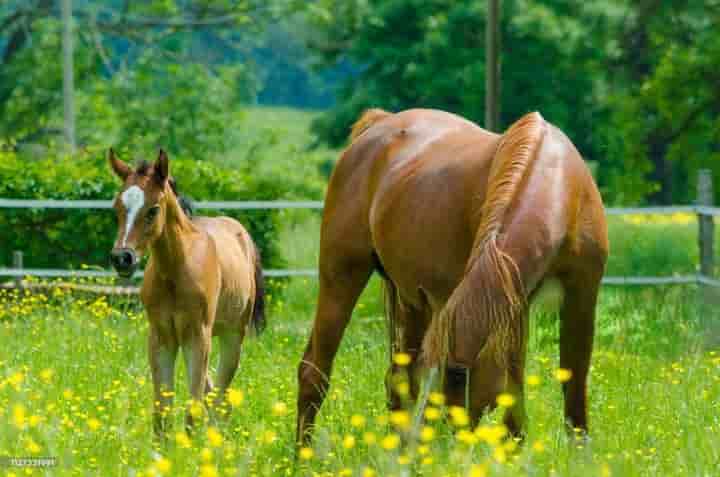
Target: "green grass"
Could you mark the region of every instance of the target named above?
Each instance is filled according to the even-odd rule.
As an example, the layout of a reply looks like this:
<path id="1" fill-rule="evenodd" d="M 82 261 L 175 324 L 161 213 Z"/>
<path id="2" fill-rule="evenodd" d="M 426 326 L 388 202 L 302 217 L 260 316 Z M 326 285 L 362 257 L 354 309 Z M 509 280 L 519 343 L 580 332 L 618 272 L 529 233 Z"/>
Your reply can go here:
<path id="1" fill-rule="evenodd" d="M 172 464 L 171 475 L 197 475 L 205 458 L 224 475 L 292 475 L 292 467 L 296 368 L 306 342 L 314 300 L 314 286 L 301 280 L 291 285 L 296 303 L 290 307 L 283 297 L 274 299 L 268 332 L 256 339 L 247 339 L 234 387 L 245 392 L 245 399 L 226 422 L 215 423 L 224 438 L 220 448 L 210 446 L 203 426 L 187 449 L 175 444 L 155 447 L 150 436 L 151 385 L 145 350 L 146 322 L 135 307 L 119 301 L 107 307 L 104 300 L 90 301 L 78 296 L 51 297 L 47 303 L 36 297 L 0 299 L 0 455 L 32 455 L 32 442 L 40 446 L 35 455 L 57 456 L 59 466 L 45 472 L 51 475 L 145 475 L 161 455 Z M 465 445 L 457 441 L 446 424 L 439 425 L 437 438 L 428 446 L 433 463 L 417 466 L 419 475 L 469 475 L 472 463 L 488 463 L 490 475 L 643 475 L 710 475 L 720 461 L 718 403 L 720 399 L 720 355 L 699 348 L 700 337 L 693 289 L 678 287 L 634 292 L 602 291 L 590 389 L 591 445 L 575 449 L 562 431 L 560 386 L 552 378 L 557 365 L 557 323 L 553 315 L 533 317 L 528 372 L 542 378 L 539 386 L 528 389 L 529 432 L 527 443 L 504 464 L 496 462 L 488 444 Z M 337 358 L 331 390 L 320 417 L 314 458 L 297 464 L 297 475 L 352 469 L 359 476 L 368 465 L 384 476 L 401 474 L 407 466 L 396 463 L 401 451 L 363 443 L 363 432 L 373 432 L 379 439 L 394 431 L 381 421 L 385 413 L 383 379 L 388 360 L 385 326 L 380 315 L 376 285 L 362 297 Z M 178 395 L 173 413 L 176 431 L 180 431 L 187 394 L 183 366 L 178 364 Z M 356 413 L 367 417 L 368 425 L 361 430 L 351 426 L 350 417 Z M 356 446 L 347 450 L 341 443 L 346 435 L 356 436 Z M 25 410 L 26 428 L 17 425 L 19 406 Z M 273 413 L 274 403 L 287 403 L 288 413 Z M 27 424 L 34 414 L 41 420 L 33 428 Z"/>

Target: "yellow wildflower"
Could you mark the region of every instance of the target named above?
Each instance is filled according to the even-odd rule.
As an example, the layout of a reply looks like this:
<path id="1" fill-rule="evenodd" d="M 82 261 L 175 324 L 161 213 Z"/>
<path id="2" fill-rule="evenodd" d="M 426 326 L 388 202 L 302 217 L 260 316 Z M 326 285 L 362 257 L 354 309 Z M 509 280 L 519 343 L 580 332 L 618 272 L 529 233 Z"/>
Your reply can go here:
<path id="1" fill-rule="evenodd" d="M 170 471 L 172 466 L 171 467 L 171 462 L 166 458 L 165 457 L 161 457 L 161 458 L 157 460 L 155 464 L 155 468 L 163 475 L 167 475 Z"/>
<path id="2" fill-rule="evenodd" d="M 512 395 L 508 393 L 502 393 L 497 396 L 496 400 L 497 404 L 501 407 L 506 408 L 512 407 L 515 403 L 515 397 Z"/>
<path id="3" fill-rule="evenodd" d="M 234 407 L 239 406 L 243 402 L 244 396 L 243 392 L 239 390 L 233 389 L 228 389 L 227 391 L 226 398 L 229 404 Z"/>
<path id="4" fill-rule="evenodd" d="M 24 406 L 20 404 L 16 404 L 13 408 L 12 419 L 13 424 L 19 429 L 23 429 L 26 424 L 26 410 Z"/>
<path id="5" fill-rule="evenodd" d="M 469 424 L 469 417 L 465 408 L 457 406 L 450 406 L 449 412 L 453 424 L 458 427 L 463 427 Z"/>
<path id="6" fill-rule="evenodd" d="M 51 368 L 46 368 L 40 372 L 40 377 L 45 383 L 49 383 L 52 379 L 54 372 Z"/>
<path id="7" fill-rule="evenodd" d="M 406 430 L 410 427 L 410 421 L 411 421 L 409 413 L 406 411 L 402 410 L 400 411 L 393 411 L 390 416 L 390 422 L 399 429 Z"/>
<path id="8" fill-rule="evenodd" d="M 532 445 L 532 450 L 537 453 L 543 453 L 545 450 L 545 444 L 540 440 L 536 440 Z"/>
<path id="9" fill-rule="evenodd" d="M 31 454 L 37 454 L 42 450 L 40 445 L 33 440 L 29 439 L 26 444 L 26 450 Z"/>
<path id="10" fill-rule="evenodd" d="M 425 411 L 425 417 L 426 419 L 431 421 L 440 419 L 441 415 L 440 411 L 438 408 L 432 407 L 427 407 Z"/>
<path id="11" fill-rule="evenodd" d="M 213 458 L 213 454 L 211 450 L 207 448 L 203 448 L 200 452 L 200 456 L 202 461 L 205 462 L 210 462 Z"/>
<path id="12" fill-rule="evenodd" d="M 220 447 L 223 441 L 223 437 L 216 427 L 209 427 L 207 430 L 208 441 L 212 447 Z"/>
<path id="13" fill-rule="evenodd" d="M 426 442 L 428 442 L 432 441 L 435 437 L 435 433 L 436 435 L 435 429 L 429 426 L 424 426 L 421 431 L 420 433 L 420 437 L 421 441 Z"/>
<path id="14" fill-rule="evenodd" d="M 308 447 L 304 447 L 300 449 L 299 453 L 299 457 L 304 460 L 309 460 L 313 458 L 314 454 L 314 452 L 312 448 Z"/>
<path id="15" fill-rule="evenodd" d="M 529 375 L 527 378 L 527 384 L 530 386 L 538 386 L 540 383 L 540 377 L 536 375 Z"/>
<path id="16" fill-rule="evenodd" d="M 443 393 L 437 392 L 432 392 L 429 396 L 429 400 L 433 405 L 438 406 L 442 406 L 445 402 L 445 397 Z"/>
<path id="17" fill-rule="evenodd" d="M 570 380 L 572 376 L 572 371 L 568 369 L 564 368 L 560 368 L 555 371 L 555 379 L 562 383 L 566 382 Z"/>
<path id="18" fill-rule="evenodd" d="M 175 436 L 176 443 L 177 443 L 179 447 L 184 448 L 190 448 L 191 446 L 191 441 L 188 435 L 184 432 L 177 432 Z"/>
<path id="19" fill-rule="evenodd" d="M 358 428 L 363 428 L 366 422 L 366 421 L 365 417 L 361 415 L 356 414 L 351 417 L 350 422 L 351 426 Z"/>
<path id="20" fill-rule="evenodd" d="M 412 359 L 410 355 L 406 353 L 398 353 L 394 354 L 393 359 L 394 363 L 399 366 L 405 366 L 409 365 Z"/>
<path id="21" fill-rule="evenodd" d="M 205 464 L 200 467 L 200 477 L 217 477 L 220 475 L 219 474 L 216 468 L 211 464 Z"/>
<path id="22" fill-rule="evenodd" d="M 387 450 L 392 450 L 398 447 L 400 443 L 400 437 L 396 434 L 390 434 L 382 439 L 381 444 L 382 447 Z"/>
<path id="23" fill-rule="evenodd" d="M 95 418 L 91 418 L 87 420 L 87 422 L 88 428 L 93 431 L 94 431 L 98 430 L 101 426 L 101 422 L 97 419 Z"/>
<path id="24" fill-rule="evenodd" d="M 476 464 L 472 466 L 470 470 L 469 477 L 486 477 L 487 475 L 487 469 L 485 465 L 482 465 Z"/>
<path id="25" fill-rule="evenodd" d="M 461 442 L 468 445 L 473 445 L 477 443 L 478 437 L 473 433 L 465 429 L 462 429 L 457 433 L 456 438 Z"/>
<path id="26" fill-rule="evenodd" d="M 350 435 L 346 435 L 343 440 L 342 444 L 345 449 L 350 449 L 354 447 L 356 443 L 356 440 L 354 436 Z"/>
<path id="27" fill-rule="evenodd" d="M 286 403 L 284 402 L 276 402 L 272 408 L 272 414 L 279 417 L 284 416 L 288 413 L 288 407 Z"/>

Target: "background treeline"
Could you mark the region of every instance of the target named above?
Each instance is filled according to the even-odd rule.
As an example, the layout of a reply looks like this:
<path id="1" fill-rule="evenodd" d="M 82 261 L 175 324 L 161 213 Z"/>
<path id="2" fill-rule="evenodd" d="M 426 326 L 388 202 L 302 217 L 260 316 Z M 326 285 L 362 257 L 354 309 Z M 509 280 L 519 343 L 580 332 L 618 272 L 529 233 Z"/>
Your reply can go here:
<path id="1" fill-rule="evenodd" d="M 137 155 L 151 156 L 159 145 L 189 164 L 206 161 L 213 179 L 188 179 L 187 193 L 205 199 L 254 198 L 319 198 L 350 124 L 366 106 L 396 110 L 412 107 L 433 107 L 453 111 L 481 123 L 484 115 L 484 0 L 74 0 L 76 105 L 78 154 L 67 157 L 62 146 L 62 81 L 59 1 L 53 0 L 7 0 L 0 4 L 0 143 L 3 151 L 0 189 L 5 197 L 106 198 L 113 191 L 109 184 L 93 185 L 105 172 L 102 157 L 105 147 L 115 144 L 130 160 Z M 501 121 L 504 128 L 527 111 L 537 110 L 568 133 L 592 166 L 608 205 L 692 203 L 697 168 L 711 168 L 720 181 L 720 0 L 502 0 L 502 90 Z M 11 247 L 7 226 L 20 237 L 44 221 L 20 220 L 4 211 L 0 220 L 4 249 Z M 230 187 L 217 184 L 239 174 L 244 177 Z M 69 168 L 70 174 L 48 172 L 55 167 Z M 297 113 L 297 108 L 317 111 L 310 114 Z M 68 179 L 84 186 L 67 187 Z"/>

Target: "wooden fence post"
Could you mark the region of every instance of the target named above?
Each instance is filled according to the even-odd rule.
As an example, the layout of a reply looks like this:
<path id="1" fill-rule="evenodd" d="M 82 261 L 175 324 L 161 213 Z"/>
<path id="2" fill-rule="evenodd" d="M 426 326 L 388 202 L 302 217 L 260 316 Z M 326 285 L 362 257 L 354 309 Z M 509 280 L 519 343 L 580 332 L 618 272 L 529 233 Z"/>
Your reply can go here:
<path id="1" fill-rule="evenodd" d="M 718 292 L 717 288 L 709 284 L 700 284 L 699 295 L 699 322 L 705 336 L 706 345 L 714 346 L 720 343 L 720 322 L 715 318 L 717 314 Z M 714 278 L 714 216 L 698 213 L 698 238 L 701 276 Z M 714 198 L 713 184 L 711 171 L 707 169 L 698 170 L 697 201 L 699 206 L 713 206 Z"/>
<path id="2" fill-rule="evenodd" d="M 698 234 L 700 257 L 700 273 L 705 276 L 711 278 L 714 276 L 714 220 L 712 215 L 698 214 L 699 233 Z M 698 171 L 698 182 L 697 186 L 698 198 L 698 205 L 703 206 L 712 206 L 714 194 L 711 171 L 707 169 L 702 169 Z"/>
<path id="3" fill-rule="evenodd" d="M 13 251 L 13 269 L 23 269 L 23 251 Z M 23 283 L 22 284 L 23 277 L 18 275 L 15 279 L 15 284 L 17 289 L 22 289 Z"/>

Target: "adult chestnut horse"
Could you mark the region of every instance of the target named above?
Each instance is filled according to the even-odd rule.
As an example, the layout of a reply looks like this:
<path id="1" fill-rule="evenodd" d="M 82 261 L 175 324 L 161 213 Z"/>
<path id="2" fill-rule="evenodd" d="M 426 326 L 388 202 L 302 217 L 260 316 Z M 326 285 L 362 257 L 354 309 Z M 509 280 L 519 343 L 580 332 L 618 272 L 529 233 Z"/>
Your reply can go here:
<path id="1" fill-rule="evenodd" d="M 118 217 L 118 236 L 111 254 L 113 266 L 121 276 L 132 276 L 142 255 L 151 251 L 141 290 L 141 297 L 150 323 L 148 349 L 154 387 L 154 431 L 161 436 L 167 428 L 165 416 L 173 401 L 175 361 L 179 347 L 183 351 L 191 396 L 198 403 L 213 388 L 207 369 L 212 336 L 218 336 L 220 347 L 216 403 L 220 404 L 238 368 L 241 346 L 247 326 L 252 323 L 259 332 L 264 326 L 263 280 L 259 253 L 248 233 L 240 223 L 228 217 L 191 218 L 182 203 L 170 174 L 168 156 L 161 150 L 155 164 L 142 163 L 134 170 L 117 158 L 111 148 L 108 159 L 115 173 L 124 183 L 113 204 Z M 192 415 L 188 412 L 186 422 L 189 428 L 193 423 Z"/>
<path id="2" fill-rule="evenodd" d="M 560 366 L 573 372 L 571 379 L 563 384 L 566 420 L 570 426 L 587 430 L 586 379 L 590 362 L 596 301 L 608 253 L 606 224 L 600 194 L 585 164 L 568 137 L 536 113 L 526 114 L 502 135 L 493 134 L 464 119 L 442 111 L 416 109 L 395 114 L 369 109 L 352 128 L 352 142 L 334 168 L 327 192 L 321 232 L 319 268 L 319 299 L 312 333 L 298 372 L 299 382 L 297 440 L 305 444 L 329 382 L 332 362 L 357 299 L 375 269 L 385 278 L 392 351 L 409 353 L 412 358 L 408 373 L 412 398 L 417 398 L 420 366 L 441 367 L 443 387 L 449 405 L 464 405 L 466 377 L 469 381 L 468 403 L 471 417 L 475 423 L 486 409 L 494 407 L 499 392 L 513 393 L 517 403 L 505 414 L 505 423 L 515 435 L 521 432 L 524 419 L 523 389 L 528 307 L 544 283 L 560 283 L 565 295 L 560 314 Z M 399 406 L 401 401 L 387 382 L 391 409 Z"/>

